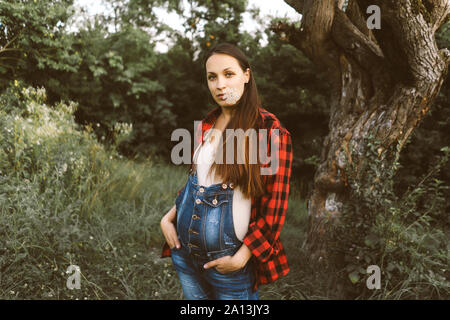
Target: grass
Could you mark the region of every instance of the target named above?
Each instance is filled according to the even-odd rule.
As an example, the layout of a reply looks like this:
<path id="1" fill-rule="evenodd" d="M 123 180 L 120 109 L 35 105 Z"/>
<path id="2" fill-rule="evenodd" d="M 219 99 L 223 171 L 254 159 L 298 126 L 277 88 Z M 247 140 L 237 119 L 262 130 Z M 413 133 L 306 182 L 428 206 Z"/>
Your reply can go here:
<path id="1" fill-rule="evenodd" d="M 306 239 L 308 228 L 308 216 L 306 202 L 300 196 L 294 180 L 292 179 L 286 219 L 280 237 L 287 255 L 290 272 L 284 277 L 270 284 L 261 286 L 259 292 L 260 299 L 289 300 L 322 299 L 329 299 L 326 295 L 325 285 L 317 273 L 308 262 L 306 251 L 304 244 Z"/>

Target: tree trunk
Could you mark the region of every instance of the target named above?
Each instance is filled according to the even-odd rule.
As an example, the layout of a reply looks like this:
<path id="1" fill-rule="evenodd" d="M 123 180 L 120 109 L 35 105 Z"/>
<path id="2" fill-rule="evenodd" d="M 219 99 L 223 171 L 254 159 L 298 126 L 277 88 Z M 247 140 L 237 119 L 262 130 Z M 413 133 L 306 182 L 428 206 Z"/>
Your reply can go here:
<path id="1" fill-rule="evenodd" d="M 343 0 L 284 0 L 302 15 L 302 23 L 299 29 L 292 25 L 278 23 L 272 26 L 272 30 L 281 34 L 294 46 L 299 49 L 319 67 L 327 71 L 331 82 L 329 135 L 325 139 L 321 155 L 321 163 L 315 174 L 313 193 L 309 201 L 309 215 L 310 223 L 307 243 L 310 251 L 310 257 L 316 261 L 328 262 L 330 251 L 327 239 L 327 226 L 340 217 L 344 203 L 352 201 L 351 194 L 357 188 L 370 190 L 371 186 L 367 178 L 367 161 L 374 161 L 365 155 L 370 143 L 380 142 L 377 153 L 381 173 L 392 167 L 406 141 L 434 101 L 446 76 L 450 55 L 448 50 L 438 50 L 434 37 L 435 32 L 443 22 L 448 21 L 450 6 L 449 0 L 399 0 L 393 1 L 371 0 L 349 0 L 343 12 Z M 381 29 L 369 29 L 366 22 L 368 17 L 366 10 L 371 5 L 378 5 L 381 13 Z M 355 168 L 351 175 L 345 174 L 350 165 Z M 379 176 L 381 182 L 387 177 Z"/>

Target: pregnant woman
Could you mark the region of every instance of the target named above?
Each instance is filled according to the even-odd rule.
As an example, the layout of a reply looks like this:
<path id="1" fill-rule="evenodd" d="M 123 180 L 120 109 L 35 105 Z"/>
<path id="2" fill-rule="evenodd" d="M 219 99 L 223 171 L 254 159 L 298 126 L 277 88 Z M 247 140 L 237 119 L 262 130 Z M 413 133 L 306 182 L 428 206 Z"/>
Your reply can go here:
<path id="1" fill-rule="evenodd" d="M 161 220 L 161 228 L 166 241 L 161 257 L 171 257 L 182 286 L 184 298 L 194 300 L 208 299 L 223 300 L 258 300 L 258 286 L 272 282 L 289 272 L 286 255 L 279 238 L 287 210 L 292 157 L 292 147 L 290 133 L 273 114 L 262 108 L 253 74 L 247 59 L 240 49 L 230 43 L 221 43 L 212 48 L 207 54 L 204 60 L 205 73 L 209 90 L 217 106 L 204 118 L 198 129 L 201 134 L 199 145 L 193 153 L 193 160 L 186 183 L 179 192 L 174 205 Z M 235 134 L 241 132 L 256 132 L 256 135 Z M 261 161 L 261 154 L 265 155 L 265 161 Z M 256 154 L 258 161 L 253 161 Z"/>

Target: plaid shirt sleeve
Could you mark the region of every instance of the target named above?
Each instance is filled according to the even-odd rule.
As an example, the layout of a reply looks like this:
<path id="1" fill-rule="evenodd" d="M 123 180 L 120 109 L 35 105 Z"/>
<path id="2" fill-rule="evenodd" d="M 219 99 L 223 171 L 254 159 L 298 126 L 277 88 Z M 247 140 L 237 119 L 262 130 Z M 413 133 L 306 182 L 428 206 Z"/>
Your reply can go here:
<path id="1" fill-rule="evenodd" d="M 267 175 L 266 192 L 259 201 L 259 207 L 249 225 L 249 229 L 247 234 L 243 240 L 244 244 L 250 249 L 254 257 L 262 264 L 267 264 L 268 260 L 279 254 L 283 248 L 278 240 L 285 218 L 288 205 L 289 183 L 291 171 L 292 157 L 292 145 L 290 133 L 286 130 L 281 130 L 279 137 L 278 153 L 278 170 L 272 175 Z"/>

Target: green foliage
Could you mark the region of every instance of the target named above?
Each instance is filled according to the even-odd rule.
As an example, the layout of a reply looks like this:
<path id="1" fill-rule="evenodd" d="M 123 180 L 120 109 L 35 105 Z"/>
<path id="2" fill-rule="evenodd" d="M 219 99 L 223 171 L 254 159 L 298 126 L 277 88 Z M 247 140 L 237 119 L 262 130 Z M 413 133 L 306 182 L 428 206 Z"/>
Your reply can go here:
<path id="1" fill-rule="evenodd" d="M 68 49 L 70 45 L 64 35 L 65 24 L 73 12 L 68 8 L 74 0 L 49 0 L 29 1 L 2 0 L 0 6 L 0 90 L 6 89 L 9 81 L 20 78 L 26 79 L 28 83 L 33 83 L 44 74 L 42 70 L 57 72 L 69 71 L 76 72 L 79 61 L 78 56 L 70 54 Z"/>
<path id="2" fill-rule="evenodd" d="M 59 103 L 52 106 L 45 105 L 46 93 L 43 88 L 22 87 L 20 82 L 13 82 L 11 87 L 0 97 L 0 226 L 1 243 L 0 248 L 0 298 L 5 299 L 155 299 L 167 297 L 169 290 L 180 289 L 173 272 L 169 270 L 168 264 L 158 259 L 158 254 L 148 248 L 149 244 L 161 246 L 158 220 L 180 186 L 171 183 L 174 171 L 155 167 L 150 162 L 139 164 L 130 161 L 124 162 L 116 152 L 106 150 L 99 144 L 91 126 L 87 126 L 83 132 L 73 119 L 76 103 Z M 68 275 L 64 272 L 72 263 L 81 267 L 81 290 L 70 290 L 65 287 Z M 119 135 L 129 133 L 129 126 L 117 124 L 115 130 Z M 154 185 L 154 181 L 165 181 L 159 185 Z"/>
<path id="3" fill-rule="evenodd" d="M 10 76 L 9 81 L 19 79 L 36 86 L 45 86 L 50 104 L 60 101 L 75 101 L 79 104 L 75 116 L 78 124 L 100 123 L 92 128 L 106 145 L 118 143 L 113 139 L 115 122 L 132 123 L 133 133 L 121 142 L 119 150 L 129 156 L 158 154 L 170 160 L 170 133 L 176 128 L 186 128 L 193 132 L 193 121 L 201 119 L 213 105 L 206 83 L 202 62 L 202 54 L 217 42 L 228 41 L 236 44 L 243 49 L 251 61 L 264 107 L 276 114 L 293 133 L 296 141 L 294 169 L 307 179 L 311 179 L 311 163 L 302 159 L 319 155 L 322 142 L 320 137 L 326 135 L 327 125 L 326 120 L 325 81 L 317 75 L 311 63 L 296 49 L 277 38 L 273 33 L 266 31 L 270 43 L 266 48 L 258 45 L 264 30 L 259 30 L 253 35 L 238 32 L 247 3 L 240 1 L 196 1 L 189 16 L 181 17 L 187 30 L 185 35 L 166 27 L 163 21 L 157 21 L 154 10 L 150 10 L 149 6 L 157 7 L 162 1 L 121 1 L 107 1 L 113 10 L 114 16 L 98 15 L 84 25 L 78 32 L 70 33 L 62 26 L 73 11 L 66 9 L 64 18 L 56 15 L 59 10 L 46 12 L 37 16 L 35 22 L 50 30 L 53 22 L 58 25 L 58 33 L 54 33 L 51 50 L 39 43 L 32 46 L 50 54 L 47 58 L 28 54 L 20 65 L 12 65 L 15 76 Z M 163 32 L 175 42 L 166 54 L 155 53 L 155 39 L 148 30 L 154 26 L 158 32 Z M 181 13 L 182 7 L 180 1 L 165 2 L 170 10 Z M 318 138 L 313 140 L 296 137 L 296 132 L 307 131 Z M 17 5 L 10 4 L 5 15 L 20 16 Z M 9 28 L 13 20 L 2 19 Z M 37 10 L 34 4 L 29 3 L 30 10 Z M 116 25 L 113 32 L 107 26 L 111 24 Z M 60 7 L 68 6 L 69 2 L 61 2 Z M 23 44 L 23 50 L 32 50 Z M 36 38 L 46 39 L 45 34 Z"/>
<path id="4" fill-rule="evenodd" d="M 60 178 L 61 182 L 75 180 L 83 180 L 88 170 L 86 156 L 76 145 L 80 142 L 86 142 L 86 146 L 98 149 L 104 148 L 99 144 L 91 145 L 87 137 L 93 137 L 92 133 L 78 131 L 79 127 L 73 120 L 73 114 L 78 106 L 72 102 L 68 104 L 60 103 L 51 108 L 45 104 L 46 94 L 45 89 L 24 88 L 18 81 L 0 96 L 1 112 L 0 118 L 1 126 L 0 143 L 1 147 L 0 162 L 2 172 L 14 172 L 16 176 L 26 179 L 33 177 L 38 177 L 43 189 L 47 188 L 50 177 Z"/>
<path id="5" fill-rule="evenodd" d="M 438 45 L 439 48 L 445 48 L 449 49 L 450 47 L 450 22 L 446 22 L 446 23 L 442 25 L 436 33 L 436 41 Z"/>
<path id="6" fill-rule="evenodd" d="M 79 73 L 70 75 L 77 86 L 71 86 L 71 82 L 66 82 L 67 94 L 66 98 L 75 99 L 81 103 L 80 111 L 77 116 L 87 122 L 99 122 L 102 128 L 96 131 L 109 139 L 116 121 L 133 123 L 135 130 L 129 140 L 147 141 L 147 145 L 160 138 L 160 134 L 175 126 L 174 115 L 171 109 L 173 104 L 167 98 L 166 85 L 160 81 L 157 68 L 161 63 L 161 57 L 154 52 L 154 46 L 151 42 L 148 34 L 137 28 L 127 27 L 111 35 L 100 29 L 85 30 L 80 32 L 80 38 L 75 42 L 83 61 Z M 144 150 L 134 150 L 139 151 L 145 154 Z M 161 147 L 162 143 L 155 146 Z"/>
<path id="7" fill-rule="evenodd" d="M 242 22 L 242 15 L 245 11 L 247 4 L 247 0 L 228 0 L 224 1 L 200 0 L 192 1 L 193 9 L 191 16 L 188 17 L 184 25 L 187 31 L 192 33 L 198 43 L 198 48 L 203 52 L 208 50 L 208 48 L 219 42 L 228 42 L 237 44 L 240 39 L 239 27 Z"/>
<path id="8" fill-rule="evenodd" d="M 102 24 L 106 24 L 113 25 L 116 32 L 124 28 L 134 27 L 142 29 L 155 28 L 157 35 L 163 31 L 173 31 L 170 26 L 159 20 L 155 8 L 165 7 L 170 12 L 175 12 L 182 15 L 182 1 L 178 0 L 104 0 L 104 4 L 111 8 L 112 15 L 101 15 Z"/>
<path id="9" fill-rule="evenodd" d="M 362 184 L 351 182 L 352 189 L 351 200 L 343 205 L 342 216 L 337 224 L 331 230 L 330 240 L 333 252 L 333 260 L 338 266 L 336 272 L 344 287 L 346 298 L 405 299 L 447 299 L 450 295 L 450 282 L 448 278 L 448 261 L 449 257 L 448 242 L 448 231 L 449 217 L 445 209 L 446 199 L 442 193 L 450 188 L 435 176 L 449 160 L 450 148 L 446 147 L 440 150 L 445 153 L 416 186 L 399 197 L 393 191 L 393 181 L 399 165 L 398 159 L 393 160 L 393 167 L 387 168 L 382 166 L 383 161 L 378 153 L 379 145 L 368 137 L 368 147 L 365 157 L 367 159 L 366 176 Z M 372 291 L 366 288 L 367 268 L 371 265 L 378 265 L 381 270 L 381 289 Z M 355 168 L 351 165 L 347 171 L 349 178 L 356 173 Z"/>

